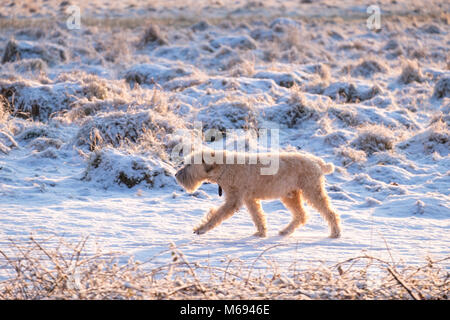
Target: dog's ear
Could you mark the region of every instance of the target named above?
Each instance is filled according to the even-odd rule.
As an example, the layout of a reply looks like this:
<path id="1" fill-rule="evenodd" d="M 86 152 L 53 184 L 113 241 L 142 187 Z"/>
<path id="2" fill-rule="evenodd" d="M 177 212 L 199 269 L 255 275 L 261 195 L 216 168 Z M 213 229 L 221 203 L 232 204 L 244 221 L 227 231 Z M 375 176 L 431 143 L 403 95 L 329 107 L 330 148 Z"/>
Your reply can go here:
<path id="1" fill-rule="evenodd" d="M 202 159 L 202 163 L 207 173 L 214 169 L 217 165 L 218 164 L 214 163 L 215 151 L 211 150 L 207 150 L 209 151 L 206 153 L 204 151 Z"/>
<path id="2" fill-rule="evenodd" d="M 206 172 L 208 173 L 215 168 L 216 168 L 217 165 L 215 164 L 207 164 L 204 162 L 203 161 L 203 165 L 204 167 Z"/>

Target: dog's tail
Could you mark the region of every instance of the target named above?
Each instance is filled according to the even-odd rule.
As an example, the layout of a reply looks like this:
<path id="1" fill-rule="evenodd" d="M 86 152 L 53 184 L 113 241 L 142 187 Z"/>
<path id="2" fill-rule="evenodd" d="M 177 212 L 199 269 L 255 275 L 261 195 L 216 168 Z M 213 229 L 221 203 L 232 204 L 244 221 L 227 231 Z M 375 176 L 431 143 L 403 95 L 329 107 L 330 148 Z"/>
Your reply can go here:
<path id="1" fill-rule="evenodd" d="M 335 168 L 333 164 L 331 163 L 326 163 L 321 159 L 320 158 L 318 163 L 322 170 L 323 174 L 329 174 L 333 173 Z"/>

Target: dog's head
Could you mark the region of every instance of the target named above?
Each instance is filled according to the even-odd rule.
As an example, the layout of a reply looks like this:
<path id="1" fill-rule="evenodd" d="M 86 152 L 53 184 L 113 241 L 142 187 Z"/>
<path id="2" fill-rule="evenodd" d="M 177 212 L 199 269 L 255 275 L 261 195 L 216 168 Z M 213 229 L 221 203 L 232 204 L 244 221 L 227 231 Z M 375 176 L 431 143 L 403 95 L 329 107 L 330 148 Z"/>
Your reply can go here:
<path id="1" fill-rule="evenodd" d="M 201 152 L 193 153 L 186 157 L 184 161 L 184 165 L 181 169 L 176 172 L 175 177 L 178 183 L 187 191 L 191 193 L 198 189 L 204 181 L 209 180 L 218 167 L 218 164 L 211 160 L 211 151 L 203 151 Z"/>

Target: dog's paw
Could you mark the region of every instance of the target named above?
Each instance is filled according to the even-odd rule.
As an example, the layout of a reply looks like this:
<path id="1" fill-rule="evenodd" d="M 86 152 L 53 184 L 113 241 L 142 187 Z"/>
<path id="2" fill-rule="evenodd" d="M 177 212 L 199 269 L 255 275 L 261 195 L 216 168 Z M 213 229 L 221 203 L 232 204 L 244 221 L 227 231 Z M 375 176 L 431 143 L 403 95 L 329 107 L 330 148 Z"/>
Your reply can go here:
<path id="1" fill-rule="evenodd" d="M 334 238 L 332 239 L 340 238 L 341 234 L 341 231 L 339 229 L 335 229 L 334 231 L 333 229 L 329 237 L 330 238 Z"/>
<path id="2" fill-rule="evenodd" d="M 201 227 L 196 227 L 195 229 L 194 227 L 193 233 L 198 235 L 202 235 L 202 234 L 206 233 L 206 229 L 205 229 Z"/>
<path id="3" fill-rule="evenodd" d="M 261 232 L 262 231 L 258 231 L 252 235 L 256 237 L 260 237 L 262 238 L 266 237 L 266 233 L 265 231 Z"/>
<path id="4" fill-rule="evenodd" d="M 293 230 L 284 229 L 284 230 L 279 231 L 279 235 L 282 236 L 287 236 L 293 233 L 295 231 Z"/>

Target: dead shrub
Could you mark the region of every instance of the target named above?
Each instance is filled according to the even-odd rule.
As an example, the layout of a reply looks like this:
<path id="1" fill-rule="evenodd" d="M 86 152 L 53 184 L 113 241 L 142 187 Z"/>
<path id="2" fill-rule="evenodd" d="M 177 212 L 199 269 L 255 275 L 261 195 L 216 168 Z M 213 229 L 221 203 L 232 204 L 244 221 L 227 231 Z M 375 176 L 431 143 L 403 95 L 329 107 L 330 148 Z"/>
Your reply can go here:
<path id="1" fill-rule="evenodd" d="M 21 299 L 33 300 L 52 299 L 240 299 L 377 299 L 406 299 L 412 300 L 439 299 L 448 300 L 450 288 L 450 275 L 445 266 L 450 257 L 433 260 L 429 257 L 423 265 L 406 265 L 401 263 L 389 262 L 367 254 L 354 257 L 330 266 L 306 267 L 301 270 L 293 269 L 292 273 L 279 272 L 275 260 L 257 273 L 253 270 L 256 262 L 261 262 L 264 253 L 278 245 L 265 249 L 249 266 L 243 261 L 235 259 L 227 259 L 223 265 L 215 266 L 190 261 L 174 244 L 170 245 L 167 251 L 171 259 L 156 266 L 131 260 L 120 262 L 121 255 L 117 253 L 105 253 L 99 250 L 94 254 L 87 254 L 87 237 L 77 242 L 51 239 L 38 241 L 33 236 L 27 242 L 20 244 L 12 240 L 7 252 L 3 247 L 0 251 L 1 266 L 8 274 L 0 284 L 0 299 L 16 300 Z"/>
<path id="2" fill-rule="evenodd" d="M 362 121 L 358 114 L 356 110 L 348 108 L 349 107 L 342 108 L 344 107 L 333 106 L 328 109 L 329 112 L 335 116 L 344 123 L 349 126 L 354 127 L 358 126 L 362 124 Z"/>
<path id="3" fill-rule="evenodd" d="M 415 60 L 407 60 L 403 62 L 402 72 L 399 78 L 400 83 L 408 84 L 412 82 L 420 82 L 424 81 L 424 77 L 420 68 L 417 61 Z"/>
<path id="4" fill-rule="evenodd" d="M 133 154 L 127 151 L 114 149 L 109 147 L 106 147 L 101 149 L 97 149 L 91 153 L 88 159 L 88 163 L 81 180 L 86 181 L 93 181 L 100 185 L 105 189 L 107 189 L 115 185 L 124 185 L 129 188 L 141 185 L 150 188 L 161 188 L 170 184 L 175 184 L 173 176 L 169 170 L 160 162 L 146 155 Z"/>
<path id="5" fill-rule="evenodd" d="M 369 78 L 371 77 L 376 73 L 387 73 L 389 69 L 389 68 L 384 62 L 378 61 L 374 59 L 363 59 L 358 65 L 350 67 L 352 76 L 356 76 L 356 77 L 360 76 L 365 78 Z"/>
<path id="6" fill-rule="evenodd" d="M 258 129 L 258 121 L 257 114 L 251 104 L 245 101 L 226 101 L 201 109 L 198 115 L 198 120 L 202 121 L 204 130 L 212 129 L 216 129 L 224 133 L 225 133 L 227 129 Z"/>
<path id="7" fill-rule="evenodd" d="M 289 128 L 293 128 L 310 119 L 318 120 L 322 108 L 314 102 L 307 99 L 297 86 L 294 86 L 292 90 L 289 98 L 286 103 L 281 103 L 273 107 L 267 108 L 265 111 L 265 115 L 268 120 L 276 122 L 285 125 Z"/>
<path id="8" fill-rule="evenodd" d="M 450 77 L 441 77 L 443 78 L 439 79 L 434 88 L 433 97 L 439 99 L 446 97 L 450 97 Z"/>
<path id="9" fill-rule="evenodd" d="M 168 44 L 168 41 L 166 37 L 161 31 L 158 25 L 154 24 L 150 24 L 145 30 L 144 33 L 139 42 L 139 46 L 143 47 L 149 44 L 166 45 Z"/>
<path id="10" fill-rule="evenodd" d="M 337 149 L 336 153 L 341 159 L 343 166 L 348 166 L 354 163 L 363 163 L 367 160 L 365 152 L 360 150 L 356 150 L 352 148 L 345 146 L 338 149 Z"/>
<path id="11" fill-rule="evenodd" d="M 152 110 L 139 110 L 135 112 L 120 111 L 112 112 L 87 119 L 81 127 L 77 135 L 76 140 L 78 146 L 88 146 L 90 151 L 109 145 L 115 147 L 119 147 L 123 145 L 134 145 L 138 143 L 145 137 L 150 136 L 154 139 L 152 142 L 159 142 L 156 147 L 164 149 L 164 143 L 168 134 L 172 133 L 177 129 L 184 128 L 177 120 L 174 115 L 168 113 L 164 116 Z"/>
<path id="12" fill-rule="evenodd" d="M 450 132 L 448 124 L 441 118 L 443 117 L 439 117 L 430 124 L 428 128 L 414 135 L 405 141 L 399 144 L 399 148 L 404 149 L 413 148 L 420 151 L 427 155 L 431 154 L 435 152 L 443 156 L 447 156 L 449 154 L 450 146 Z"/>
<path id="13" fill-rule="evenodd" d="M 14 69 L 19 73 L 24 73 L 28 72 L 35 73 L 42 73 L 46 71 L 47 70 L 47 66 L 46 62 L 39 58 L 35 58 L 33 59 L 25 59 L 18 61 L 14 63 Z"/>
<path id="14" fill-rule="evenodd" d="M 108 95 L 108 91 L 106 85 L 101 81 L 99 82 L 91 82 L 84 86 L 82 90 L 83 90 L 83 94 L 90 100 L 94 98 L 101 100 L 102 100 L 106 99 Z"/>
<path id="15" fill-rule="evenodd" d="M 359 130 L 357 138 L 350 144 L 358 150 L 363 150 L 366 154 L 370 155 L 374 153 L 379 151 L 383 151 L 392 150 L 394 146 L 395 141 L 395 137 L 390 129 L 380 125 L 369 125 Z"/>
<path id="16" fill-rule="evenodd" d="M 27 41 L 21 41 L 12 39 L 8 41 L 8 42 L 5 48 L 2 60 L 2 63 L 13 62 L 18 61 L 24 59 L 29 59 L 36 58 L 40 59 L 44 61 L 50 65 L 54 65 L 67 60 L 68 55 L 65 49 L 61 46 L 53 43 L 47 42 L 42 42 L 38 43 Z"/>

